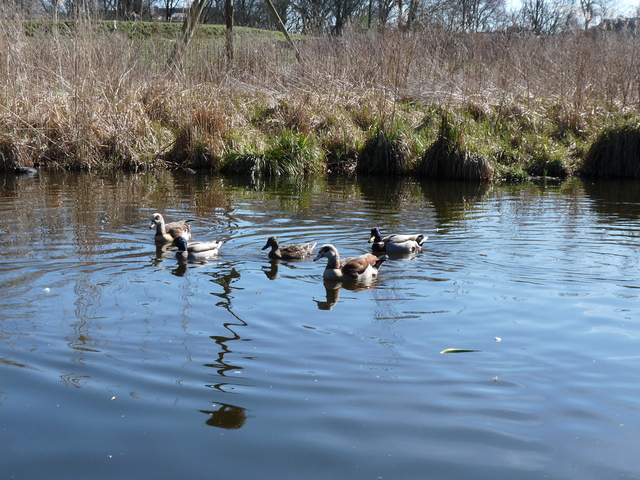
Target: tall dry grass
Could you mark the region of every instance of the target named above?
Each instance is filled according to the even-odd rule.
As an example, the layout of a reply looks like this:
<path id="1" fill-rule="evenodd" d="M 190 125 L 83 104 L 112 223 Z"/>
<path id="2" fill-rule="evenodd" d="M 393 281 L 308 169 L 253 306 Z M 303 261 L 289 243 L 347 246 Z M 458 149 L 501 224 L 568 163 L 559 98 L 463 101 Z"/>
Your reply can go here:
<path id="1" fill-rule="evenodd" d="M 466 159 L 475 162 L 534 162 L 536 146 L 526 149 L 526 143 L 543 136 L 579 158 L 601 131 L 622 119 L 640 115 L 640 39 L 608 33 L 585 33 L 543 38 L 524 33 L 453 35 L 437 30 L 407 33 L 391 31 L 298 41 L 303 63 L 295 62 L 294 52 L 276 40 L 247 36 L 237 37 L 233 68 L 227 69 L 223 39 L 196 36 L 180 71 L 165 69 L 173 39 L 164 37 L 132 38 L 124 31 L 96 28 L 94 22 L 78 22 L 72 36 L 55 30 L 26 37 L 20 21 L 1 21 L 0 26 L 0 73 L 5 79 L 0 85 L 0 169 L 20 163 L 83 168 L 114 167 L 144 169 L 167 165 L 186 165 L 199 168 L 223 168 L 228 159 L 257 155 L 279 143 L 273 138 L 289 134 L 303 136 L 311 147 L 321 149 L 328 165 L 340 165 L 340 171 L 391 173 L 414 173 L 429 150 L 432 154 L 441 128 L 434 111 L 444 111 L 473 123 L 465 132 Z M 379 163 L 370 167 L 364 163 L 368 157 Z M 494 136 L 473 135 L 474 128 Z M 384 148 L 382 157 L 373 153 L 376 147 Z M 399 135 L 398 124 L 407 130 Z"/>

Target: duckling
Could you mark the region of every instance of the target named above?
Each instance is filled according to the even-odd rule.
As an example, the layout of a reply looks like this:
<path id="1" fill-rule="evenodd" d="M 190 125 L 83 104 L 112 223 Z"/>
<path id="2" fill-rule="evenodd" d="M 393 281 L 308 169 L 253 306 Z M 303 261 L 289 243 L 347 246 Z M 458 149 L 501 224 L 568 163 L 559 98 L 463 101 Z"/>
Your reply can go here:
<path id="1" fill-rule="evenodd" d="M 429 238 L 423 234 L 414 235 L 395 234 L 384 237 L 382 237 L 378 227 L 371 228 L 371 237 L 368 243 L 372 243 L 372 252 L 378 252 L 401 253 L 409 253 L 422 251 L 422 244 Z"/>
<path id="2" fill-rule="evenodd" d="M 188 259 L 191 260 L 205 260 L 213 257 L 217 255 L 219 250 L 223 243 L 222 241 L 196 242 L 189 244 L 184 235 L 178 235 L 173 241 L 178 250 L 176 253 L 176 258 L 184 260 Z"/>
<path id="3" fill-rule="evenodd" d="M 365 280 L 369 279 L 377 274 L 383 262 L 387 260 L 387 256 L 378 257 L 372 254 L 367 254 L 353 258 L 348 258 L 340 262 L 339 252 L 336 247 L 331 244 L 327 244 L 322 246 L 314 261 L 316 261 L 322 258 L 327 258 L 327 265 L 322 276 L 324 280 L 342 281 Z"/>
<path id="4" fill-rule="evenodd" d="M 272 247 L 268 254 L 269 258 L 276 259 L 301 259 L 312 255 L 314 249 L 317 243 L 299 244 L 292 244 L 280 246 L 278 240 L 275 236 L 270 236 L 262 250 Z"/>
<path id="5" fill-rule="evenodd" d="M 151 223 L 149 229 L 156 229 L 155 241 L 161 243 L 172 243 L 176 237 L 180 235 L 184 236 L 187 240 L 191 239 L 190 228 L 188 224 L 191 220 L 182 220 L 166 224 L 162 215 L 158 213 L 154 213 L 151 218 Z"/>

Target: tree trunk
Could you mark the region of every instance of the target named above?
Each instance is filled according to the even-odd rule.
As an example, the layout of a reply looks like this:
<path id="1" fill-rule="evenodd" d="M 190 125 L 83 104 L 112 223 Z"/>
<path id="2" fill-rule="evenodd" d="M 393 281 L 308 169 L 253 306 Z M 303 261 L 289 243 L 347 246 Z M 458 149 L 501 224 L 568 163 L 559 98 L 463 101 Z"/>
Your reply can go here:
<path id="1" fill-rule="evenodd" d="M 299 63 L 301 62 L 301 58 L 299 53 L 290 36 L 287 31 L 285 26 L 275 8 L 271 0 L 265 0 L 266 6 L 267 4 L 268 9 L 276 22 L 277 22 L 279 30 L 281 31 L 294 51 L 296 58 Z"/>
<path id="2" fill-rule="evenodd" d="M 208 0 L 194 0 L 189 9 L 182 28 L 182 36 L 177 40 L 174 48 L 167 63 L 167 69 L 177 68 L 181 66 L 183 58 L 187 50 L 190 41 L 200 20 L 201 15 L 207 1 Z"/>
<path id="3" fill-rule="evenodd" d="M 416 17 L 419 0 L 410 0 L 408 16 L 407 21 L 407 30 L 411 30 Z"/>
<path id="4" fill-rule="evenodd" d="M 225 8 L 226 30 L 226 47 L 227 69 L 231 68 L 233 61 L 234 52 L 233 45 L 233 36 L 234 14 L 234 0 L 225 0 Z"/>

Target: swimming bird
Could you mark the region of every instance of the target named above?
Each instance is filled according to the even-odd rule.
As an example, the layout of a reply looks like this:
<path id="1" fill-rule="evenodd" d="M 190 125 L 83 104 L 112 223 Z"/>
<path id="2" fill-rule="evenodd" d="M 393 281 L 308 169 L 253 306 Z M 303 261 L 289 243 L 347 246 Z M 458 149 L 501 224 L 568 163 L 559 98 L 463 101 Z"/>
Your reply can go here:
<path id="1" fill-rule="evenodd" d="M 155 241 L 161 243 L 172 243 L 176 237 L 180 235 L 184 236 L 187 240 L 191 239 L 190 228 L 188 224 L 191 220 L 182 220 L 166 224 L 162 215 L 158 213 L 154 213 L 151 218 L 151 223 L 149 229 L 156 229 Z"/>
<path id="2" fill-rule="evenodd" d="M 223 243 L 222 241 L 196 242 L 189 244 L 185 236 L 179 234 L 173 241 L 178 250 L 176 253 L 176 258 L 186 260 L 186 259 L 193 260 L 205 260 L 213 257 L 217 255 L 219 250 Z"/>
<path id="3" fill-rule="evenodd" d="M 15 167 L 14 168 L 14 173 L 18 175 L 32 176 L 37 174 L 39 172 L 36 168 L 24 166 L 17 166 Z"/>
<path id="4" fill-rule="evenodd" d="M 401 253 L 409 253 L 422 251 L 422 244 L 429 238 L 421 234 L 415 235 L 395 234 L 384 237 L 382 237 L 378 227 L 371 228 L 371 237 L 369 241 L 372 245 L 372 252 L 378 252 Z"/>
<path id="5" fill-rule="evenodd" d="M 314 249 L 317 243 L 279 245 L 277 237 L 271 235 L 262 250 L 272 247 L 268 254 L 269 258 L 276 259 L 301 259 L 312 255 Z"/>
<path id="6" fill-rule="evenodd" d="M 377 274 L 383 262 L 389 258 L 386 255 L 381 257 L 371 254 L 365 254 L 361 256 L 353 258 L 347 258 L 341 262 L 337 248 L 331 244 L 327 244 L 322 246 L 314 260 L 316 261 L 322 258 L 327 258 L 327 265 L 323 273 L 323 279 L 336 281 L 363 280 L 369 279 Z"/>

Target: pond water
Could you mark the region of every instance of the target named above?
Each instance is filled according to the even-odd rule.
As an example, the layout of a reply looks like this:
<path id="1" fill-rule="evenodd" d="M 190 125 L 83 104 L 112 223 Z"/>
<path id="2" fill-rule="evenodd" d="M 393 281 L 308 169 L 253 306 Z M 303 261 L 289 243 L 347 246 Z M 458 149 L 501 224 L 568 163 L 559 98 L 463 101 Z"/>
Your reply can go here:
<path id="1" fill-rule="evenodd" d="M 168 172 L 108 175 L 42 172 L 37 177 L 0 176 L 1 281 L 0 348 L 0 463 L 4 478 L 183 479 L 364 479 L 555 478 L 606 479 L 639 477 L 640 378 L 640 189 L 637 182 L 494 185 L 373 179 L 267 183 Z M 282 243 L 333 243 L 345 257 L 368 252 L 369 230 L 375 225 L 385 233 L 424 233 L 430 237 L 421 253 L 389 258 L 374 283 L 358 286 L 326 284 L 321 280 L 325 261 L 270 261 L 261 249 L 269 235 L 277 235 Z M 205 263 L 179 263 L 172 253 L 156 249 L 149 223 L 153 212 L 161 212 L 168 221 L 191 217 L 194 240 L 224 240 L 219 256 Z M 476 350 L 468 353 L 440 353 L 449 348 Z"/>

